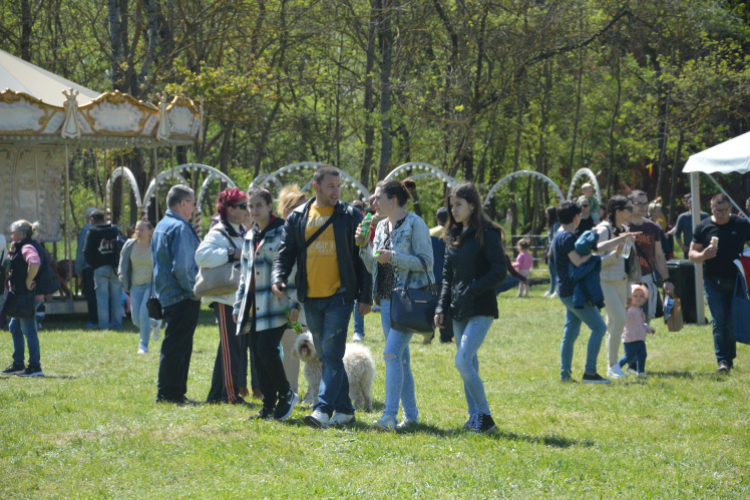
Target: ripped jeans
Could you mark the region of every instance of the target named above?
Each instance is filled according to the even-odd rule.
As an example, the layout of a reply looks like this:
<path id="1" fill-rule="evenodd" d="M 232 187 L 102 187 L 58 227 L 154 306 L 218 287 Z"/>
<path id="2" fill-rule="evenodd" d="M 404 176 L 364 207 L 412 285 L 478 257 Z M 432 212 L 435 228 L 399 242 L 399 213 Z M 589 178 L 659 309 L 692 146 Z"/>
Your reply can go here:
<path id="1" fill-rule="evenodd" d="M 384 415 L 390 415 L 396 420 L 400 401 L 403 406 L 405 417 L 418 422 L 418 415 L 414 379 L 410 364 L 409 342 L 414 333 L 403 333 L 390 327 L 390 300 L 381 300 L 381 322 L 386 341 L 384 351 L 384 358 L 386 371 L 385 378 L 385 406 Z"/>
<path id="2" fill-rule="evenodd" d="M 321 382 L 318 395 L 319 403 L 314 406 L 314 410 L 319 410 L 331 416 L 335 412 L 349 415 L 353 415 L 355 411 L 349 396 L 349 381 L 344 368 L 343 359 L 345 352 L 349 320 L 352 314 L 353 301 L 346 301 L 341 293 L 325 298 L 307 298 L 304 307 L 308 326 L 313 338 L 315 348 L 323 365 Z"/>

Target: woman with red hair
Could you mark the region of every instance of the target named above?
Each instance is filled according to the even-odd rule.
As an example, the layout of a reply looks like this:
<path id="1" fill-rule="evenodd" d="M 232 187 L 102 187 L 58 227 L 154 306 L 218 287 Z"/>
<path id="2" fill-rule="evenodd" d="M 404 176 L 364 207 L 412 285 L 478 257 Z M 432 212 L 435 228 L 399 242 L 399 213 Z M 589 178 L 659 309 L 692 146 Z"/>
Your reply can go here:
<path id="1" fill-rule="evenodd" d="M 207 399 L 208 403 L 225 403 L 240 404 L 245 402 L 240 393 L 240 386 L 239 382 L 242 353 L 245 348 L 244 336 L 236 336 L 236 326 L 232 314 L 235 297 L 235 292 L 226 295 L 202 298 L 203 303 L 213 308 L 219 325 L 220 341 L 215 362 L 211 386 Z M 242 245 L 246 230 L 243 224 L 247 214 L 247 198 L 244 192 L 235 187 L 222 191 L 217 198 L 216 209 L 220 220 L 213 226 L 197 249 L 195 259 L 198 266 L 206 269 L 219 267 L 229 263 L 240 262 Z"/>

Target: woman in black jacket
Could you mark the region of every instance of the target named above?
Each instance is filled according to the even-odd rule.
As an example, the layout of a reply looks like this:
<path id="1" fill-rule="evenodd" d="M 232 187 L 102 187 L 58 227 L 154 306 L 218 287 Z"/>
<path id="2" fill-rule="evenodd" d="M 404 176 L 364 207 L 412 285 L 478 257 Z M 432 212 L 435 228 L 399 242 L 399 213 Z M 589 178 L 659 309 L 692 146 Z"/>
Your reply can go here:
<path id="1" fill-rule="evenodd" d="M 478 372 L 479 365 L 477 353 L 494 319 L 498 318 L 498 311 L 495 288 L 504 281 L 507 273 L 506 263 L 501 243 L 501 231 L 498 225 L 492 222 L 483 212 L 481 200 L 473 183 L 464 183 L 455 188 L 450 195 L 449 219 L 445 229 L 446 251 L 441 294 L 435 317 L 436 326 L 443 328 L 444 315 L 449 309 L 453 320 L 454 331 L 458 349 L 455 360 L 455 365 L 463 380 L 470 418 L 463 427 L 477 433 L 486 433 L 495 430 L 495 425 L 490 413 L 482 381 Z"/>

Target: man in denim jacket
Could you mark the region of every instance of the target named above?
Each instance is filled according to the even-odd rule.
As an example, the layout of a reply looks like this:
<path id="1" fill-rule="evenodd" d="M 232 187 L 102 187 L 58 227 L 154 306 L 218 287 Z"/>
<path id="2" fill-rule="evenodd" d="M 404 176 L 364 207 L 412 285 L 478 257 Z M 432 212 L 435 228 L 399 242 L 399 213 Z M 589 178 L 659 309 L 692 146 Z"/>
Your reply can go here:
<path id="1" fill-rule="evenodd" d="M 154 291 L 162 306 L 166 324 L 164 339 L 162 343 L 157 388 L 157 402 L 186 403 L 187 382 L 195 329 L 199 318 L 200 302 L 193 292 L 198 268 L 194 257 L 200 241 L 193 228 L 187 221 L 191 217 L 195 207 L 195 196 L 193 190 L 183 185 L 176 185 L 171 188 L 167 196 L 167 210 L 164 217 L 155 228 L 151 247 L 154 266 Z"/>

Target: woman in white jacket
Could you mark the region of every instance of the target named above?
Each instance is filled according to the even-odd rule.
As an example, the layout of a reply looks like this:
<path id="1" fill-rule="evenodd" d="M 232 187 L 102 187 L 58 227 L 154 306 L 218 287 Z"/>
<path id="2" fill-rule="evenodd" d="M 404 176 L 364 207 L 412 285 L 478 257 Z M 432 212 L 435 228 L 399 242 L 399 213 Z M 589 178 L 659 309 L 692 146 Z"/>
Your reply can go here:
<path id="1" fill-rule="evenodd" d="M 202 301 L 213 308 L 219 325 L 220 341 L 215 362 L 211 386 L 207 399 L 207 403 L 223 403 L 241 404 L 245 401 L 240 394 L 239 378 L 242 353 L 245 348 L 245 336 L 236 336 L 236 325 L 232 316 L 233 307 L 235 300 L 235 292 L 216 297 L 203 297 Z M 247 212 L 247 199 L 245 193 L 237 188 L 231 188 L 220 193 L 217 200 L 216 209 L 220 217 L 220 222 L 209 231 L 196 251 L 195 259 L 198 266 L 202 268 L 215 268 L 233 262 L 240 262 L 243 241 L 246 231 L 242 224 L 245 220 Z"/>

